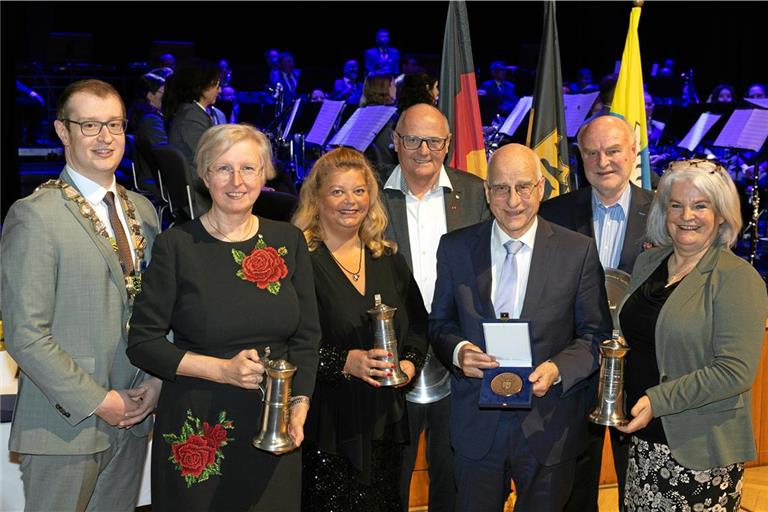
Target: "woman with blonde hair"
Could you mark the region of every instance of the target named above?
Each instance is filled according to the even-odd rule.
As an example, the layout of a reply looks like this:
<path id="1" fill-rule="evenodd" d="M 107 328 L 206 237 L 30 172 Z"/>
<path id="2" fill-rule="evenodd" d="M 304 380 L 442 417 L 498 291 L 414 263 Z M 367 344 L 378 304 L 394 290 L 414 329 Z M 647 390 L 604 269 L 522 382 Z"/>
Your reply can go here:
<path id="1" fill-rule="evenodd" d="M 273 359 L 285 359 L 295 365 L 288 431 L 297 449 L 304 439 L 303 427 L 315 381 L 319 329 L 311 264 L 303 234 L 290 224 L 254 216 L 251 209 L 267 179 L 274 175 L 269 140 L 252 126 L 224 124 L 208 129 L 200 140 L 195 158 L 198 174 L 210 191 L 213 206 L 203 216 L 160 234 L 153 247 L 152 258 L 133 309 L 127 353 L 133 364 L 164 380 L 157 409 L 152 452 L 152 510 L 298 512 L 300 505 L 301 456 L 298 450 L 279 456 L 254 448 L 251 441 L 259 432 L 264 400 L 258 389 L 265 377 L 264 355 L 268 346 Z M 165 338 L 173 330 L 173 344 Z"/>
<path id="2" fill-rule="evenodd" d="M 724 168 L 708 160 L 684 160 L 671 163 L 661 180 L 647 220 L 647 237 L 656 247 L 637 257 L 628 291 L 617 312 L 620 328 L 631 349 L 626 360 L 624 384 L 632 418 L 628 425 L 617 429 L 631 436 L 624 503 L 626 511 L 708 510 L 739 511 L 745 462 L 756 457 L 750 405 L 750 390 L 758 369 L 768 306 L 765 284 L 754 268 L 731 252 L 741 229 L 739 198 L 734 184 Z"/>
<path id="3" fill-rule="evenodd" d="M 377 181 L 368 162 L 361 153 L 349 148 L 338 148 L 322 156 L 315 164 L 301 189 L 299 207 L 292 222 L 303 231 L 310 249 L 322 335 L 320 344 L 318 376 L 312 406 L 305 427 L 302 509 L 308 511 L 394 511 L 400 508 L 399 483 L 402 445 L 409 439 L 403 388 L 381 386 L 379 379 L 392 375 L 395 366 L 381 359 L 388 355 L 385 350 L 373 348 L 374 335 L 367 311 L 374 307 L 374 295 L 380 295 L 383 303 L 398 309 L 394 319 L 400 358 L 400 368 L 411 380 L 423 363 L 426 351 L 426 312 L 417 286 L 403 257 L 396 253 L 396 244 L 384 238 L 387 221 L 379 196 Z"/>

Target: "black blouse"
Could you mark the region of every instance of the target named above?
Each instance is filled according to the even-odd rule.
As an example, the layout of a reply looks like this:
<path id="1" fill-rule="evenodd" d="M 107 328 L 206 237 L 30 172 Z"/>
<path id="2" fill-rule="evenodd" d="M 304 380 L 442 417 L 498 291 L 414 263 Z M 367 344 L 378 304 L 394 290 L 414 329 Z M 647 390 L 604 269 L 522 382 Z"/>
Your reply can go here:
<path id="1" fill-rule="evenodd" d="M 134 305 L 127 352 L 133 364 L 166 380 L 175 381 L 178 366 L 186 351 L 228 359 L 245 348 L 256 348 L 260 355 L 270 346 L 272 359 L 285 358 L 298 367 L 293 382 L 293 395 L 311 395 L 315 382 L 319 333 L 313 278 L 306 243 L 302 233 L 290 224 L 260 218 L 259 233 L 249 240 L 232 243 L 217 240 L 209 234 L 198 219 L 171 229 L 158 236 L 153 247 L 152 259 L 144 278 L 144 286 Z M 233 249 L 250 254 L 260 236 L 268 247 L 285 247 L 287 251 L 283 257 L 288 271 L 277 294 L 261 289 L 253 282 L 238 278 L 236 273 L 241 266 L 234 260 Z M 173 329 L 174 343 L 167 341 L 165 335 Z"/>
<path id="2" fill-rule="evenodd" d="M 655 329 L 660 311 L 671 294 L 676 288 L 680 281 L 666 287 L 668 276 L 667 257 L 651 275 L 627 300 L 620 315 L 621 328 L 630 349 L 626 357 L 624 381 L 627 413 L 641 397 L 645 395 L 647 389 L 659 384 L 660 377 L 656 355 L 655 338 Z M 660 418 L 654 417 L 644 429 L 635 432 L 636 436 L 650 442 L 668 444 Z"/>
<path id="3" fill-rule="evenodd" d="M 329 251 L 323 243 L 311 254 L 322 334 L 318 378 L 305 430 L 307 439 L 318 446 L 320 450 L 345 457 L 361 474 L 361 481 L 367 481 L 370 476 L 372 441 L 385 439 L 394 443 L 402 443 L 408 441 L 408 427 L 405 418 L 405 391 L 401 388 L 384 387 L 377 388 L 354 377 L 347 379 L 341 373 L 349 350 L 356 349 L 367 350 L 373 348 L 373 330 L 367 310 L 374 308 L 374 294 L 380 294 L 383 303 L 398 309 L 394 319 L 400 358 L 412 361 L 418 372 L 424 361 L 427 348 L 427 314 L 417 285 L 403 257 L 398 254 L 373 258 L 369 250 L 365 251 L 366 294 L 361 295 L 333 260 Z"/>

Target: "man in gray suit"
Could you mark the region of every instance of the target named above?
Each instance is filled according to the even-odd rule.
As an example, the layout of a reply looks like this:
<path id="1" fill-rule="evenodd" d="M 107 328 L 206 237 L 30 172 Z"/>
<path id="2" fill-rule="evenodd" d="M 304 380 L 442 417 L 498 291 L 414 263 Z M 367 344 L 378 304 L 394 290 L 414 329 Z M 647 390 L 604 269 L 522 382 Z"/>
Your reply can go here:
<path id="1" fill-rule="evenodd" d="M 541 204 L 540 214 L 543 218 L 596 240 L 601 263 L 604 268 L 616 268 L 631 274 L 636 259 L 643 249 L 647 216 L 654 194 L 631 183 L 630 176 L 634 166 L 637 147 L 632 127 L 621 118 L 606 115 L 597 117 L 582 127 L 578 135 L 578 143 L 584 165 L 585 174 L 591 186 L 556 197 Z M 565 512 L 598 512 L 598 491 L 605 427 L 589 423 L 590 443 L 586 451 L 577 459 L 576 479 Z M 619 486 L 619 508 L 623 509 L 624 477 L 628 461 L 628 440 L 616 429 L 610 428 L 611 443 Z M 598 374 L 591 377 L 591 396 L 596 398 Z"/>
<path id="2" fill-rule="evenodd" d="M 19 453 L 27 510 L 110 511 L 134 511 L 151 423 L 143 419 L 154 409 L 160 389 L 159 379 L 147 379 L 131 365 L 125 353 L 128 323 L 133 298 L 140 288 L 140 273 L 146 263 L 159 225 L 150 201 L 117 185 L 114 173 L 125 151 L 125 106 L 113 86 L 97 80 L 83 80 L 66 87 L 59 100 L 55 129 L 64 146 L 66 165 L 58 180 L 52 180 L 12 206 L 7 217 L 0 246 L 3 309 L 7 350 L 22 369 L 8 448 Z"/>
<path id="3" fill-rule="evenodd" d="M 382 188 L 382 196 L 389 218 L 387 237 L 395 240 L 409 265 L 420 288 L 427 312 L 430 308 L 435 284 L 437 247 L 441 236 L 447 232 L 480 222 L 490 216 L 484 196 L 483 181 L 472 174 L 445 167 L 443 163 L 449 148 L 451 136 L 447 119 L 437 108 L 427 104 L 417 104 L 404 111 L 399 118 L 393 137 L 399 163 L 389 176 Z M 426 431 L 430 483 L 429 490 L 429 509 L 435 511 L 453 511 L 455 495 L 452 454 L 448 430 L 450 381 L 448 372 L 430 351 L 427 362 L 407 395 L 410 443 L 405 449 L 401 481 L 401 495 L 403 510 L 407 511 L 411 477 L 416 457 L 420 432 Z"/>

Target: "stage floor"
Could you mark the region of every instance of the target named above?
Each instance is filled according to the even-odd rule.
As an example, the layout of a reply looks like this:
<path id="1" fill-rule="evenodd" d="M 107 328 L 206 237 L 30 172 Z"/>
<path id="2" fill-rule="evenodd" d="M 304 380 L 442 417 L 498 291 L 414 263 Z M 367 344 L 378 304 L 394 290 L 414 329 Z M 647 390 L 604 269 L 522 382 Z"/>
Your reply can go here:
<path id="1" fill-rule="evenodd" d="M 764 512 L 768 511 L 768 465 L 759 467 L 747 468 L 745 474 L 745 483 L 741 506 L 741 511 L 746 512 Z M 598 505 L 600 512 L 619 512 L 617 501 L 618 491 L 616 485 L 607 485 L 600 488 Z M 409 512 L 427 512 L 427 507 L 411 507 Z"/>

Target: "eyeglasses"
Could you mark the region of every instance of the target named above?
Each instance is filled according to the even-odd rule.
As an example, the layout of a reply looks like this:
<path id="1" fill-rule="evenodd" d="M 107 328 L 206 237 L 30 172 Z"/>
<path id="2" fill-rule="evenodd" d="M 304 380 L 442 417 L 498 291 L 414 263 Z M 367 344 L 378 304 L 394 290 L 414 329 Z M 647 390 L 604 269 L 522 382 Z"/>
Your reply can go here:
<path id="1" fill-rule="evenodd" d="M 668 164 L 664 172 L 665 174 L 671 172 L 693 168 L 700 169 L 710 174 L 723 173 L 727 173 L 726 169 L 720 164 L 717 161 L 697 158 L 698 159 L 683 160 L 673 161 Z"/>
<path id="2" fill-rule="evenodd" d="M 100 134 L 104 126 L 106 126 L 109 132 L 114 135 L 119 135 L 124 134 L 127 126 L 127 119 L 116 119 L 105 122 L 95 121 L 84 121 L 80 122 L 69 119 L 60 119 L 60 121 L 79 125 L 81 132 L 84 136 L 96 136 Z"/>
<path id="3" fill-rule="evenodd" d="M 427 146 L 430 151 L 440 151 L 444 149 L 450 136 L 444 138 L 436 137 L 430 137 L 424 138 L 411 135 L 402 135 L 395 131 L 395 133 L 401 140 L 405 149 L 412 150 L 417 150 L 421 148 L 422 143 L 426 142 Z"/>
<path id="4" fill-rule="evenodd" d="M 229 165 L 223 164 L 208 169 L 207 171 L 217 180 L 223 182 L 231 180 L 235 176 L 236 169 Z M 263 168 L 254 164 L 245 164 L 239 168 L 240 177 L 245 181 L 253 181 L 260 177 L 263 171 Z"/>
<path id="5" fill-rule="evenodd" d="M 503 199 L 509 198 L 513 188 L 519 197 L 523 199 L 529 199 L 534 191 L 544 179 L 542 178 L 534 183 L 519 183 L 512 187 L 507 184 L 498 184 L 489 186 L 490 192 L 494 198 Z"/>

